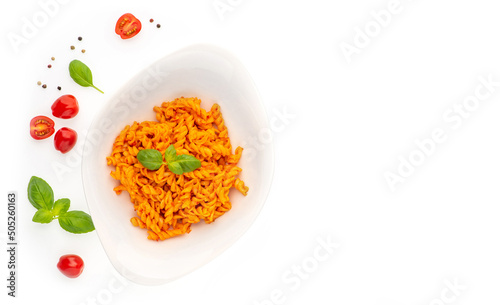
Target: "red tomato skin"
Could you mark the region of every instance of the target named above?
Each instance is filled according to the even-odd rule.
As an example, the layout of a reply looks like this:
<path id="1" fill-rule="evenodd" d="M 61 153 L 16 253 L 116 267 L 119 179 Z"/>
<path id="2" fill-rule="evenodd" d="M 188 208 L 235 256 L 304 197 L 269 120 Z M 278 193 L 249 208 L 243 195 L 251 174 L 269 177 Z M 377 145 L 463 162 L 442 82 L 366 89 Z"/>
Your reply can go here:
<path id="1" fill-rule="evenodd" d="M 30 122 L 30 134 L 33 139 L 37 140 L 41 140 L 50 137 L 55 131 L 54 127 L 55 125 L 53 120 L 45 116 L 39 115 L 40 116 L 35 116 Z"/>
<path id="2" fill-rule="evenodd" d="M 131 38 L 135 36 L 141 31 L 142 27 L 142 25 L 139 19 L 138 19 L 133 15 L 129 13 L 125 13 L 127 14 L 122 15 L 118 20 L 115 27 L 115 33 L 119 35 L 123 39 L 127 39 Z"/>
<path id="3" fill-rule="evenodd" d="M 72 95 L 63 95 L 56 100 L 51 107 L 53 115 L 58 118 L 67 119 L 75 117 L 79 111 L 79 105 L 77 99 Z"/>
<path id="4" fill-rule="evenodd" d="M 77 278 L 82 273 L 84 268 L 84 264 L 83 260 L 80 256 L 72 254 L 67 254 L 69 255 L 64 255 L 60 257 L 57 267 L 60 271 L 62 273 L 66 276 L 70 278 Z"/>
<path id="5" fill-rule="evenodd" d="M 75 145 L 78 137 L 76 132 L 72 129 L 65 127 L 63 127 L 56 132 L 54 139 L 54 145 L 56 149 L 57 150 L 64 154 L 70 151 Z"/>

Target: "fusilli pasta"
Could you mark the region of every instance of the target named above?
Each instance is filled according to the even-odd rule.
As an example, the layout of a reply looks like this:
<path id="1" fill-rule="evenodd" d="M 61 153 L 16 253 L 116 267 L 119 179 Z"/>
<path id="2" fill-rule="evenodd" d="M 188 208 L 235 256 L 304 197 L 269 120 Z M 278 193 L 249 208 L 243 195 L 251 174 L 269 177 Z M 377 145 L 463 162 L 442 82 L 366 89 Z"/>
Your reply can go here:
<path id="1" fill-rule="evenodd" d="M 110 175 L 121 183 L 113 189 L 118 195 L 123 191 L 127 191 L 137 215 L 130 220 L 133 225 L 147 230 L 149 239 L 158 241 L 191 232 L 191 225 L 202 220 L 209 224 L 231 209 L 229 191 L 233 187 L 243 194 L 247 195 L 248 187 L 236 176 L 243 170 L 236 165 L 241 157 L 243 148 L 237 147 L 233 153 L 228 133 L 218 104 L 214 104 L 208 112 L 200 107 L 201 101 L 197 98 L 186 98 L 182 97 L 170 102 L 165 102 L 159 107 L 154 107 L 157 121 L 136 122 L 125 127 L 116 138 L 111 153 L 107 158 L 107 164 L 115 167 Z M 137 161 L 137 153 L 143 149 L 156 149 L 163 153 L 172 143 L 178 154 L 189 154 L 201 161 L 202 166 L 191 172 L 177 175 L 168 170 L 167 166 L 163 165 L 156 171 L 148 170 Z"/>

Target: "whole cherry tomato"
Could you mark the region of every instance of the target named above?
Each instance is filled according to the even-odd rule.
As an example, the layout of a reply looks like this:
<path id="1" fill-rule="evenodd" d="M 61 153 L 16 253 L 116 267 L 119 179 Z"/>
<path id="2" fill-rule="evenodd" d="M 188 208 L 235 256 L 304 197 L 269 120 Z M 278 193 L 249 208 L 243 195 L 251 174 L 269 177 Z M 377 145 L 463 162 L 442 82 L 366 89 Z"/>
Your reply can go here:
<path id="1" fill-rule="evenodd" d="M 68 255 L 64 255 L 60 257 L 57 267 L 64 275 L 70 278 L 75 278 L 79 276 L 83 271 L 84 267 L 84 263 L 81 257 L 77 255 L 69 254 Z"/>
<path id="2" fill-rule="evenodd" d="M 63 95 L 56 100 L 51 107 L 53 115 L 58 118 L 67 119 L 75 117 L 79 111 L 79 105 L 77 99 L 72 95 Z"/>
<path id="3" fill-rule="evenodd" d="M 54 121 L 51 119 L 45 116 L 35 116 L 30 122 L 30 133 L 31 137 L 37 140 L 39 140 L 44 139 L 49 137 L 55 132 L 54 125 Z"/>
<path id="4" fill-rule="evenodd" d="M 59 129 L 55 135 L 54 140 L 54 145 L 57 151 L 58 150 L 64 154 L 71 150 L 75 145 L 78 137 L 76 131 L 66 127 L 62 127 L 64 128 Z"/>
<path id="5" fill-rule="evenodd" d="M 128 39 L 133 37 L 139 33 L 142 27 L 142 25 L 140 21 L 133 15 L 129 13 L 125 13 L 127 14 L 122 15 L 118 20 L 115 27 L 115 33 L 119 35 L 123 39 Z"/>

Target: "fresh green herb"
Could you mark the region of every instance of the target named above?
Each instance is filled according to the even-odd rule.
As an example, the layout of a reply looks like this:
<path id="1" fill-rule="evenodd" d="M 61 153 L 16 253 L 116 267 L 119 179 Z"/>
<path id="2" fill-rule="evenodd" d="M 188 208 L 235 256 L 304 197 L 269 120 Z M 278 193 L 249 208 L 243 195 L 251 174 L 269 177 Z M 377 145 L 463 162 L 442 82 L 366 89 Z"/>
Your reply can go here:
<path id="1" fill-rule="evenodd" d="M 152 149 L 146 149 L 139 151 L 139 152 L 137 156 L 139 162 L 145 167 L 150 170 L 158 170 L 161 166 L 163 163 L 163 158 L 162 154 L 158 150 Z"/>
<path id="2" fill-rule="evenodd" d="M 200 167 L 201 167 L 201 162 L 193 156 L 189 155 L 178 155 L 175 159 L 168 162 L 168 168 L 174 173 L 178 175 L 180 175 L 184 173 L 191 172 Z"/>
<path id="3" fill-rule="evenodd" d="M 167 165 L 170 171 L 178 175 L 185 173 L 191 172 L 200 167 L 202 162 L 195 157 L 190 155 L 182 154 L 184 155 L 177 155 L 174 145 L 170 145 L 165 152 L 165 162 L 162 155 L 158 150 L 152 149 L 146 149 L 139 151 L 137 157 L 139 162 L 145 167 L 150 170 L 158 170 L 163 164 Z"/>
<path id="4" fill-rule="evenodd" d="M 52 209 L 54 202 L 54 196 L 53 191 L 49 184 L 42 179 L 37 177 L 33 176 L 30 180 L 28 187 L 28 199 L 33 206 L 37 209 L 44 208 L 48 210 Z"/>
<path id="5" fill-rule="evenodd" d="M 51 212 L 48 210 L 44 208 L 42 208 L 38 210 L 33 217 L 32 221 L 35 222 L 45 224 L 45 223 L 49 223 L 53 220 L 53 216 Z"/>
<path id="6" fill-rule="evenodd" d="M 67 231 L 73 233 L 85 233 L 93 231 L 95 229 L 91 218 L 87 213 L 80 211 L 69 211 L 59 216 L 58 219 L 60 226 Z"/>
<path id="7" fill-rule="evenodd" d="M 92 73 L 89 67 L 82 62 L 78 60 L 74 60 L 70 62 L 69 67 L 69 72 L 72 79 L 78 84 L 84 87 L 92 87 L 99 91 L 99 92 L 103 93 L 105 93 L 93 85 L 92 77 Z"/>
<path id="8" fill-rule="evenodd" d="M 28 198 L 31 203 L 37 210 L 31 221 L 44 224 L 52 222 L 52 220 L 57 219 L 61 227 L 68 232 L 77 234 L 90 232 L 95 229 L 90 215 L 81 211 L 68 211 L 70 206 L 70 200 L 66 198 L 59 199 L 54 202 L 54 197 L 53 190 L 47 182 L 40 178 L 32 176 L 28 185 Z"/>
<path id="9" fill-rule="evenodd" d="M 165 158 L 167 162 L 169 162 L 173 160 L 177 157 L 177 154 L 174 145 L 170 145 L 165 152 Z"/>
<path id="10" fill-rule="evenodd" d="M 55 202 L 52 211 L 55 215 L 60 215 L 65 213 L 69 210 L 70 204 L 70 200 L 66 198 L 62 198 L 64 199 L 60 199 Z"/>

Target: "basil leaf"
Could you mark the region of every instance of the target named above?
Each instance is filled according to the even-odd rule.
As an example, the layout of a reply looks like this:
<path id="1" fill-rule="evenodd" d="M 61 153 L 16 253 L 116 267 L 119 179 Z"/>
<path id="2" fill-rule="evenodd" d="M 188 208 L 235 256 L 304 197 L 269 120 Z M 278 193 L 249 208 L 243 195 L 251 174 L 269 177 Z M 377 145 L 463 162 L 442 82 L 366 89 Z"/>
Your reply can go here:
<path id="1" fill-rule="evenodd" d="M 63 214 L 67 212 L 70 206 L 70 200 L 66 198 L 64 198 L 56 201 L 52 210 L 52 214 L 55 215 L 59 215 Z"/>
<path id="2" fill-rule="evenodd" d="M 201 161 L 196 158 L 196 157 L 189 155 L 178 155 L 175 162 L 179 164 L 181 166 L 184 173 L 191 172 L 200 167 L 201 167 Z"/>
<path id="3" fill-rule="evenodd" d="M 174 161 L 177 156 L 176 151 L 174 145 L 170 145 L 167 149 L 165 153 L 165 159 L 167 163 L 170 162 Z"/>
<path id="4" fill-rule="evenodd" d="M 167 163 L 169 170 L 175 174 L 180 175 L 184 173 L 191 172 L 196 169 L 201 167 L 201 161 L 195 157 L 190 155 L 177 155 L 174 145 L 170 145 L 165 152 L 165 159 Z M 162 154 L 158 150 L 152 149 L 143 149 L 137 154 L 137 158 L 140 163 L 145 167 L 150 170 L 158 170 L 164 162 Z"/>
<path id="5" fill-rule="evenodd" d="M 163 163 L 163 157 L 161 153 L 157 150 L 153 149 L 143 149 L 145 150 L 140 150 L 137 156 L 138 161 L 145 167 L 150 170 L 158 170 L 161 166 Z"/>
<path id="6" fill-rule="evenodd" d="M 77 234 L 90 232 L 94 230 L 95 228 L 90 215 L 82 211 L 70 211 L 58 216 L 58 220 L 61 227 L 68 232 Z"/>
<path id="7" fill-rule="evenodd" d="M 173 162 L 169 162 L 168 165 L 169 170 L 175 174 L 179 175 L 183 174 L 183 170 L 179 163 Z"/>
<path id="8" fill-rule="evenodd" d="M 78 60 L 74 60 L 70 62 L 69 67 L 69 72 L 72 79 L 78 84 L 84 87 L 92 87 L 99 91 L 99 92 L 103 93 L 105 93 L 93 85 L 92 74 L 92 73 L 89 67 L 82 62 Z"/>
<path id="9" fill-rule="evenodd" d="M 36 176 L 32 176 L 29 182 L 28 187 L 28 199 L 33 206 L 37 209 L 43 208 L 48 210 L 52 209 L 54 202 L 54 194 L 52 189 L 48 183 L 42 179 Z"/>
<path id="10" fill-rule="evenodd" d="M 201 161 L 194 157 L 195 156 L 187 155 L 180 155 L 176 157 L 176 159 L 172 162 L 168 163 L 168 166 L 170 170 L 176 174 L 180 175 L 181 174 L 191 172 L 200 167 L 201 167 Z"/>
<path id="11" fill-rule="evenodd" d="M 49 223 L 53 220 L 53 216 L 51 212 L 48 210 L 44 208 L 42 208 L 38 210 L 33 217 L 32 221 L 34 222 L 41 223 Z"/>

